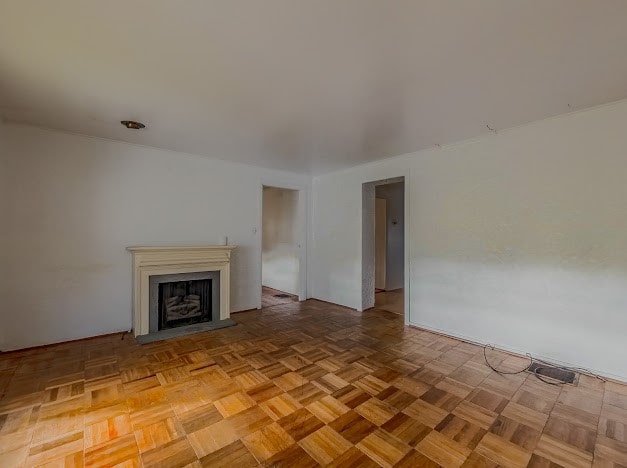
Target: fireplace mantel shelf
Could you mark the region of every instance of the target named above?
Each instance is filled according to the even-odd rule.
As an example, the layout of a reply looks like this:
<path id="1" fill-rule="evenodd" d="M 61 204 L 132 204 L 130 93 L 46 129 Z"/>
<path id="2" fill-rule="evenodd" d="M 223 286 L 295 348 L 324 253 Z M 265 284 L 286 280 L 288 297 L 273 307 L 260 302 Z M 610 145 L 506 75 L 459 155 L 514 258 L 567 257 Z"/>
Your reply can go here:
<path id="1" fill-rule="evenodd" d="M 191 246 L 132 246 L 125 248 L 132 252 L 153 252 L 176 251 L 204 251 L 209 250 L 216 251 L 231 251 L 237 247 L 234 245 L 195 245 Z"/>
<path id="2" fill-rule="evenodd" d="M 233 245 L 195 245 L 193 246 L 138 246 L 126 247 L 133 255 L 133 328 L 135 336 L 145 335 L 149 333 L 149 279 L 151 275 L 189 273 L 209 271 L 220 271 L 220 303 L 219 320 L 225 320 L 230 318 L 230 259 L 232 250 L 237 247 Z"/>

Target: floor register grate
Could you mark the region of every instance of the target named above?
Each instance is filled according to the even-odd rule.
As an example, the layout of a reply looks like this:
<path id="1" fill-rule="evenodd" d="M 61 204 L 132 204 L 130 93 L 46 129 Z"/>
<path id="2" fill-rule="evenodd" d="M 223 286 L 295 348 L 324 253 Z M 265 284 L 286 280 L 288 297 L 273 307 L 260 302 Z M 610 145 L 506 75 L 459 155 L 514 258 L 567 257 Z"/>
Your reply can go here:
<path id="1" fill-rule="evenodd" d="M 529 368 L 528 371 L 537 375 L 551 379 L 560 382 L 571 384 L 575 383 L 576 378 L 577 374 L 575 372 L 557 367 L 552 366 L 548 364 L 544 364 L 539 362 L 533 362 Z"/>

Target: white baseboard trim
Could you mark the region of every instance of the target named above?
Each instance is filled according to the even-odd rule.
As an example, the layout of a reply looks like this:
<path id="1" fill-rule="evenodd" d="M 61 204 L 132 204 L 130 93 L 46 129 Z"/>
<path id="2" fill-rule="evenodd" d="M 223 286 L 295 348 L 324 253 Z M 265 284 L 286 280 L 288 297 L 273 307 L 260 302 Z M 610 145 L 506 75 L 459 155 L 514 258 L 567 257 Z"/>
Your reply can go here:
<path id="1" fill-rule="evenodd" d="M 456 334 L 427 325 L 413 322 L 408 322 L 408 326 L 450 337 L 483 347 L 487 343 L 482 343 L 475 338 L 463 335 Z M 585 368 L 589 372 L 609 380 L 613 380 L 622 383 L 627 383 L 627 376 L 616 375 L 590 368 Z M 549 356 L 537 355 L 532 355 L 532 357 L 566 367 L 573 368 L 584 368 L 580 365 L 559 360 Z M 522 357 L 526 356 L 527 351 L 522 350 L 491 341 L 490 345 L 497 349 Z"/>

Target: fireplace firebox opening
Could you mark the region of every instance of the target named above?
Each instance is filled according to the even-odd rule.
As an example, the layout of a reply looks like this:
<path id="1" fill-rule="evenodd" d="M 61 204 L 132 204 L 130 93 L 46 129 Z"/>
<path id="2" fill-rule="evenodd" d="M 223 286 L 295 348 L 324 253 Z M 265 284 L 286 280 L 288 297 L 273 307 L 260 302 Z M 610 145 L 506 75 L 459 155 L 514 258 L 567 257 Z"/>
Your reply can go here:
<path id="1" fill-rule="evenodd" d="M 195 280 L 165 282 L 159 284 L 159 302 L 158 306 L 159 316 L 158 320 L 159 322 L 158 329 L 161 330 L 194 324 L 204 322 L 212 321 L 212 279 L 197 279 Z"/>
<path id="2" fill-rule="evenodd" d="M 221 280 L 219 271 L 149 275 L 149 334 L 170 331 L 175 328 L 181 330 L 200 326 L 220 320 L 220 286 Z"/>

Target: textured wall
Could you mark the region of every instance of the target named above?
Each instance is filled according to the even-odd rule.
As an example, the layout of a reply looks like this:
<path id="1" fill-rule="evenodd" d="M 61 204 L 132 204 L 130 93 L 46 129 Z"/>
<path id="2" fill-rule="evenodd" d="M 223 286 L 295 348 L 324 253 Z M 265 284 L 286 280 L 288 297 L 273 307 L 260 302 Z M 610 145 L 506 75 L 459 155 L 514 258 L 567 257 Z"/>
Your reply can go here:
<path id="1" fill-rule="evenodd" d="M 585 367 L 627 379 L 627 313 L 627 194 L 625 149 L 627 145 L 627 100 L 614 104 L 535 123 L 463 143 L 394 158 L 315 178 L 314 188 L 313 296 L 359 309 L 362 303 L 362 252 L 361 231 L 362 183 L 406 174 L 406 227 L 409 264 L 409 322 L 450 334 Z"/>
<path id="2" fill-rule="evenodd" d="M 309 177 L 268 170 L 191 155 L 19 126 L 6 126 L 10 155 L 8 172 L 10 179 L 9 215 L 1 221 L 9 230 L 9 243 L 3 244 L 10 272 L 3 309 L 12 311 L 21 319 L 3 322 L 9 348 L 17 348 L 131 329 L 131 254 L 124 249 L 132 245 L 204 244 L 219 243 L 226 236 L 239 247 L 233 252 L 231 272 L 231 306 L 233 311 L 258 307 L 260 298 L 261 236 L 260 216 L 262 183 L 309 185 Z"/>
<path id="3" fill-rule="evenodd" d="M 362 287 L 361 310 L 365 310 L 374 306 L 375 300 L 375 186 L 375 182 L 363 183 L 362 190 L 363 195 L 362 204 L 362 228 L 361 232 L 362 242 Z"/>

